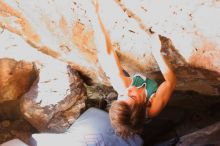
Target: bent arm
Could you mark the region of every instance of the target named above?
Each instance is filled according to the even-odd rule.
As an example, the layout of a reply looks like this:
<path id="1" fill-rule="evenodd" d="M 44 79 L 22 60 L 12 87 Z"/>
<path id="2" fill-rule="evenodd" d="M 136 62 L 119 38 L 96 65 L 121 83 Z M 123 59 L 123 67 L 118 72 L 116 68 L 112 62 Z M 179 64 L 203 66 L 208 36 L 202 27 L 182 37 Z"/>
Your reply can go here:
<path id="1" fill-rule="evenodd" d="M 102 68 L 106 74 L 110 79 L 110 81 L 115 89 L 116 90 L 121 86 L 128 87 L 131 81 L 131 79 L 125 76 L 121 65 L 118 57 L 112 45 L 109 35 L 105 29 L 104 25 L 98 12 L 96 12 L 98 21 L 99 23 L 94 25 L 98 26 L 94 30 L 97 38 L 98 36 L 99 41 L 104 39 L 105 44 L 99 45 L 97 45 L 98 53 L 98 59 L 102 67 Z M 96 44 L 100 42 L 95 41 L 97 42 Z M 99 30 L 101 27 L 101 31 Z M 101 33 L 103 34 L 100 34 Z"/>
<path id="2" fill-rule="evenodd" d="M 152 44 L 152 52 L 158 64 L 163 76 L 165 80 L 158 88 L 156 92 L 153 96 L 154 96 L 151 101 L 151 106 L 147 109 L 148 111 L 148 115 L 149 117 L 153 117 L 159 114 L 164 107 L 165 107 L 169 100 L 172 93 L 175 88 L 176 84 L 176 78 L 171 66 L 167 59 L 164 57 L 160 51 L 161 47 L 161 42 L 160 44 L 159 36 L 155 34 L 152 38 L 153 39 Z"/>

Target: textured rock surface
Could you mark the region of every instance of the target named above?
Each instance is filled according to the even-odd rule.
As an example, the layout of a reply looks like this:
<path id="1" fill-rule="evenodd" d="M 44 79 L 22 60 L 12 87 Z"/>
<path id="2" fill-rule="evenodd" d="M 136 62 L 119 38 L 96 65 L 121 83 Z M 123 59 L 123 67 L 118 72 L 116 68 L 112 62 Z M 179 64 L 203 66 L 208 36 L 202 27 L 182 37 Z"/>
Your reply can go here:
<path id="1" fill-rule="evenodd" d="M 180 138 L 180 140 L 178 144 L 177 142 L 177 146 L 181 146 L 198 145 L 220 145 L 220 139 L 219 141 L 220 133 L 220 122 L 218 122 L 214 124 L 205 128 L 192 133 L 184 136 Z"/>
<path id="2" fill-rule="evenodd" d="M 41 131 L 60 132 L 64 132 L 76 119 L 80 114 L 81 110 L 85 107 L 86 91 L 82 81 L 79 76 L 78 73 L 69 66 L 63 63 L 55 62 L 54 61 L 55 65 L 49 64 L 51 65 L 44 65 L 39 68 L 39 77 L 33 84 L 31 88 L 27 93 L 23 95 L 21 102 L 21 110 L 24 115 L 25 119 L 29 121 L 34 127 Z"/>
<path id="3" fill-rule="evenodd" d="M 0 144 L 2 144 L 2 143 L 12 139 L 17 138 L 27 143 L 28 143 L 32 133 L 36 133 L 37 132 L 27 121 L 22 118 L 19 118 L 15 120 L 6 120 L 0 121 Z"/>
<path id="4" fill-rule="evenodd" d="M 219 40 L 220 28 L 218 16 L 220 12 L 220 2 L 216 0 L 210 1 L 207 0 L 195 1 L 186 0 L 181 2 L 171 1 L 160 1 L 140 0 L 134 1 L 130 0 L 112 1 L 108 1 L 100 0 L 101 15 L 122 63 L 124 68 L 130 73 L 139 72 L 151 76 L 156 79 L 161 80 L 161 74 L 152 74 L 159 71 L 158 67 L 150 51 L 150 37 L 147 32 L 148 28 L 163 36 L 162 40 L 163 46 L 170 48 L 168 52 L 178 78 L 177 90 L 193 90 L 204 94 L 215 95 L 220 95 L 220 64 L 219 60 L 220 56 L 220 45 Z M 20 58 L 32 60 L 29 54 L 31 49 L 36 54 L 47 54 L 47 59 L 49 56 L 67 62 L 92 79 L 93 82 L 109 85 L 107 78 L 99 66 L 96 54 L 96 46 L 94 42 L 96 38 L 93 33 L 93 29 L 91 22 L 95 14 L 92 5 L 89 1 L 72 0 L 68 1 L 49 0 L 31 1 L 8 1 L 4 0 L 0 2 L 0 28 L 1 36 L 0 41 L 5 43 L 1 44 L 0 52 L 0 56 L 18 58 L 13 54 L 20 53 L 16 50 L 23 48 Z"/>
<path id="5" fill-rule="evenodd" d="M 37 71 L 33 63 L 22 61 L 17 61 L 13 59 L 6 58 L 2 59 L 0 57 L 0 103 L 11 100 L 16 100 L 26 92 L 27 92 L 30 87 L 37 76 Z"/>

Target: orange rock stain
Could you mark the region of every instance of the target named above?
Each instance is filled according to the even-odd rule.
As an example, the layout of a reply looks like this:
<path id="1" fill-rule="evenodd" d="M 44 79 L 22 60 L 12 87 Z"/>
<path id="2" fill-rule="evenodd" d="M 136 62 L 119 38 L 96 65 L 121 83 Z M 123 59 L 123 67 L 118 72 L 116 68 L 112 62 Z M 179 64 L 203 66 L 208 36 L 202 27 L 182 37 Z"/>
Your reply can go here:
<path id="1" fill-rule="evenodd" d="M 213 43 L 207 40 L 204 40 L 201 48 L 197 48 L 192 55 L 189 60 L 189 63 L 194 66 L 203 68 L 214 71 L 220 72 L 220 62 L 218 61 L 220 56 L 220 50 L 216 48 L 217 46 Z"/>
<path id="2" fill-rule="evenodd" d="M 59 21 L 59 26 L 62 30 L 64 33 L 64 34 L 68 33 L 68 24 L 64 17 L 65 16 L 62 16 Z"/>
<path id="3" fill-rule="evenodd" d="M 5 22 L 1 22 L 0 26 L 5 28 L 12 32 L 13 33 L 20 34 L 18 35 L 22 34 L 27 38 L 36 43 L 38 43 L 40 42 L 40 38 L 32 29 L 30 25 L 26 19 L 21 15 L 21 13 L 15 10 L 8 5 L 2 1 L 0 1 L 0 16 L 7 17 L 15 17 L 16 19 L 17 20 L 13 21 L 21 26 L 20 31 L 19 28 L 15 28 L 11 26 L 10 25 L 9 23 Z"/>
<path id="4" fill-rule="evenodd" d="M 1 17 L 9 19 L 10 17 L 16 20 L 13 21 L 15 22 L 13 23 L 18 24 L 19 27 L 15 27 L 11 26 L 10 21 L 8 22 L 6 21 L 0 22 L 0 27 L 3 27 L 1 28 L 6 29 L 11 32 L 19 35 L 25 38 L 26 42 L 31 45 L 31 46 L 48 55 L 56 58 L 59 57 L 59 53 L 56 52 L 49 48 L 45 46 L 41 46 L 40 41 L 40 36 L 36 33 L 33 30 L 29 22 L 23 17 L 21 13 L 15 10 L 8 5 L 2 1 L 0 0 L 0 15 Z"/>
<path id="5" fill-rule="evenodd" d="M 44 53 L 45 54 L 52 56 L 53 58 L 57 58 L 61 56 L 60 55 L 58 52 L 54 51 L 46 46 L 43 46 L 38 49 L 38 50 Z"/>
<path id="6" fill-rule="evenodd" d="M 85 26 L 81 23 L 80 22 L 76 22 L 73 27 L 72 32 L 72 40 L 73 42 L 80 51 L 88 57 L 94 62 L 97 60 L 96 51 L 95 49 L 94 38 L 93 39 L 94 34 L 93 30 L 87 30 Z"/>

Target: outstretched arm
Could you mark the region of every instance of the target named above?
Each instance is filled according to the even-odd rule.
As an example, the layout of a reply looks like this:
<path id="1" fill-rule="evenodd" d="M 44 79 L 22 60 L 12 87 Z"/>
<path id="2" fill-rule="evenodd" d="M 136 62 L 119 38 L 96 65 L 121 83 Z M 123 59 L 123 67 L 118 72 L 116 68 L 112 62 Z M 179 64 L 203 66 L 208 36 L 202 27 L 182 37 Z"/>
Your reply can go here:
<path id="1" fill-rule="evenodd" d="M 98 27 L 94 29 L 96 36 L 96 37 L 98 36 L 100 42 L 100 36 L 102 38 L 104 37 L 105 44 L 99 45 L 97 45 L 98 54 L 98 58 L 101 65 L 103 69 L 107 75 L 110 79 L 110 81 L 115 89 L 117 90 L 117 88 L 123 88 L 120 86 L 128 87 L 131 81 L 130 78 L 126 77 L 123 72 L 122 67 L 119 61 L 119 59 L 112 45 L 109 35 L 106 30 L 99 14 L 99 5 L 97 1 L 98 0 L 94 0 L 93 3 L 96 8 L 96 11 L 98 24 L 93 24 L 97 26 Z M 101 27 L 101 31 L 99 30 Z M 99 42 L 95 41 L 98 43 L 100 43 Z M 121 84 L 122 82 L 122 86 Z M 101 33 L 103 34 L 100 34 Z M 102 42 L 102 39 L 101 40 Z"/>
<path id="2" fill-rule="evenodd" d="M 161 111 L 166 105 L 169 100 L 172 93 L 175 88 L 176 84 L 176 78 L 171 66 L 167 59 L 162 55 L 161 50 L 161 43 L 158 34 L 153 34 L 152 37 L 152 52 L 157 62 L 165 80 L 158 88 L 156 92 L 153 96 L 154 96 L 151 101 L 151 105 L 148 109 L 148 115 L 149 117 L 153 117 L 159 114 Z"/>

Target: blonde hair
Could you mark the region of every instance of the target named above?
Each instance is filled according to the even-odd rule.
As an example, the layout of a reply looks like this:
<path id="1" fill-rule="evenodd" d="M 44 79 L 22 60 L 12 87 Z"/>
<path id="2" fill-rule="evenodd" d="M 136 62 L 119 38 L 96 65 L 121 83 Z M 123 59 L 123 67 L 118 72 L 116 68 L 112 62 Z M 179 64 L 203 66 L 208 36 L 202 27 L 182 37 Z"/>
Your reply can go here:
<path id="1" fill-rule="evenodd" d="M 140 134 L 142 131 L 143 125 L 145 120 L 146 110 L 146 106 L 145 102 L 136 102 L 133 104 L 129 106 L 125 101 L 114 101 L 111 106 L 109 112 L 110 119 L 112 126 L 115 130 L 116 133 L 120 136 L 125 139 L 136 134 Z"/>

